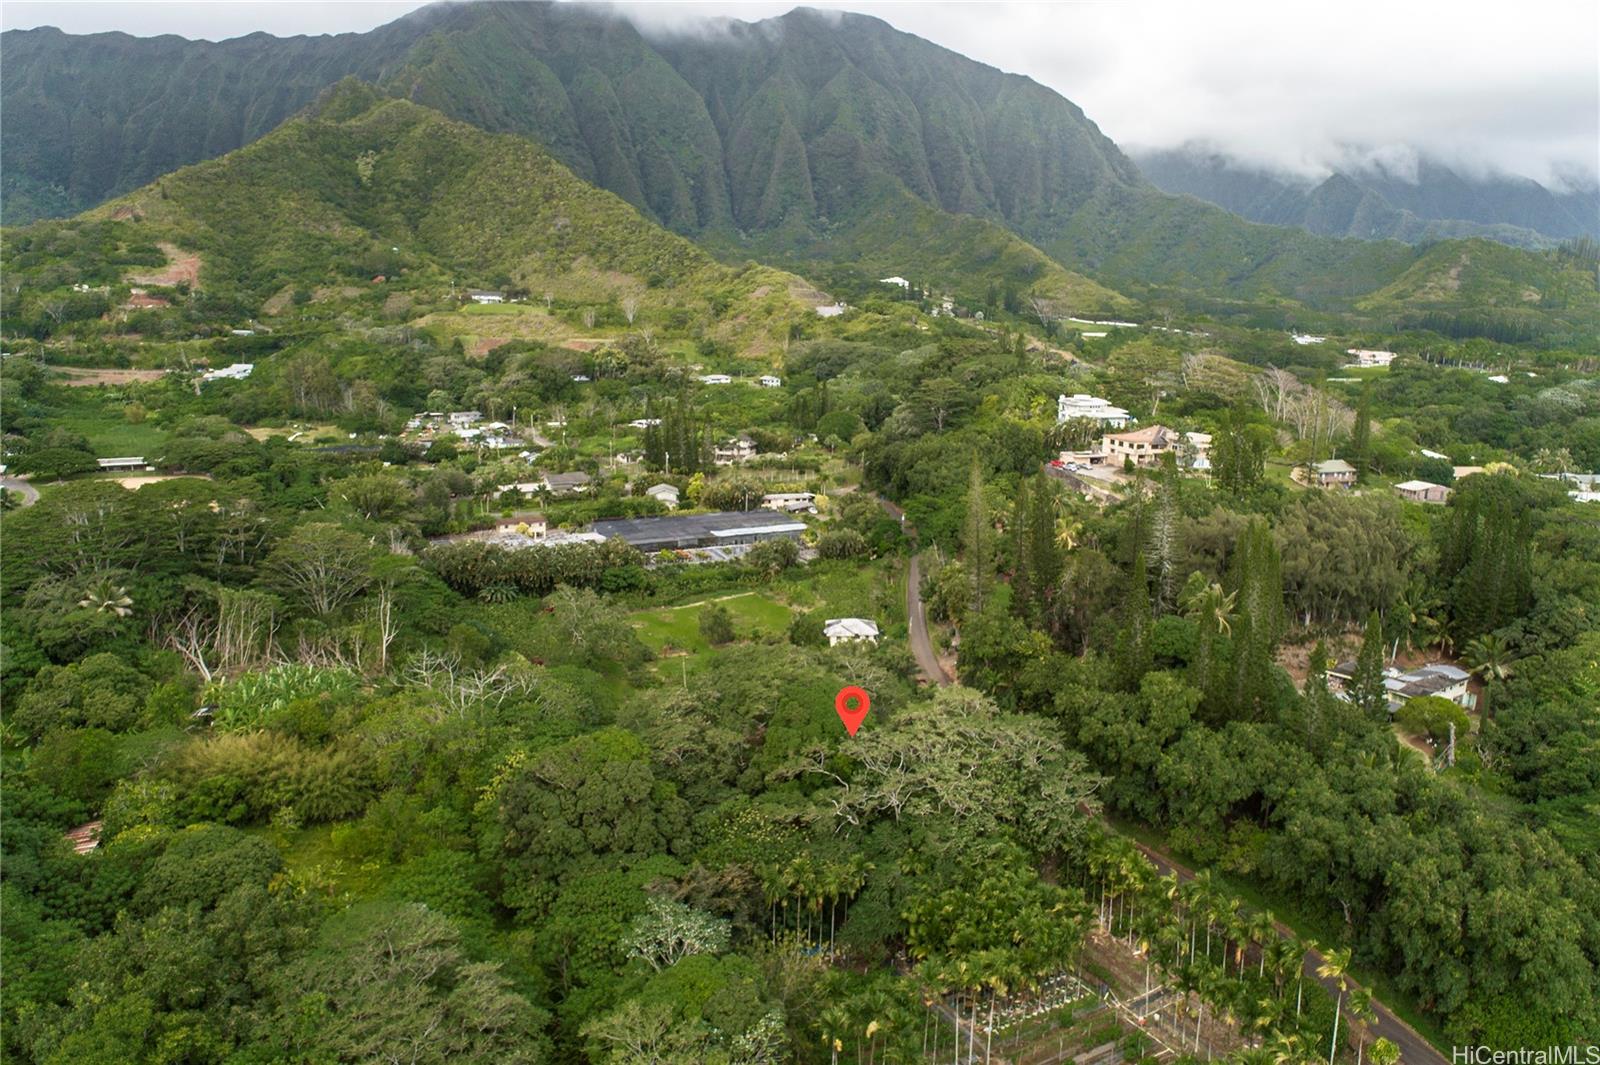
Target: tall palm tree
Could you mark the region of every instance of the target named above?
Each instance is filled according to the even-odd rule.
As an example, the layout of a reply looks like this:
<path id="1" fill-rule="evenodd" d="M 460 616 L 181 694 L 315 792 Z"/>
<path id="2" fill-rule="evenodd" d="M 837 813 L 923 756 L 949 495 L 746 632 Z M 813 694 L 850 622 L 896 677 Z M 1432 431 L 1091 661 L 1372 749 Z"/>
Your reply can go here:
<path id="1" fill-rule="evenodd" d="M 853 1027 L 850 1013 L 839 1005 L 832 1005 L 823 1009 L 818 1016 L 818 1022 L 822 1030 L 824 1041 L 831 1051 L 830 1065 L 838 1065 L 839 1055 L 843 1049 L 843 1036 Z"/>
<path id="2" fill-rule="evenodd" d="M 1064 552 L 1071 552 L 1079 545 L 1083 527 L 1082 522 L 1068 517 L 1062 517 L 1057 519 L 1055 531 L 1055 542 L 1057 547 Z"/>
<path id="3" fill-rule="evenodd" d="M 1247 928 L 1249 937 L 1259 948 L 1258 979 L 1263 977 L 1270 945 L 1279 940 L 1274 916 L 1268 911 L 1256 911 L 1249 919 Z"/>
<path id="4" fill-rule="evenodd" d="M 1328 1062 L 1332 1065 L 1337 1043 L 1337 1038 L 1345 994 L 1349 990 L 1348 973 L 1352 952 L 1350 948 L 1330 949 L 1324 956 L 1324 963 L 1318 967 L 1318 974 L 1321 978 L 1334 980 L 1338 988 L 1338 994 L 1336 998 L 1336 1010 L 1330 1043 Z"/>

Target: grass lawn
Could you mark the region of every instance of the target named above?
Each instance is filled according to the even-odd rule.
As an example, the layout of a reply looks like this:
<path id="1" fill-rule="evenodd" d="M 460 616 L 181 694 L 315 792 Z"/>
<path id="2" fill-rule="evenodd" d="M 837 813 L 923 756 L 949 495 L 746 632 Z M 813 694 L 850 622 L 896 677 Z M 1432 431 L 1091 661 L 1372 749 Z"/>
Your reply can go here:
<path id="1" fill-rule="evenodd" d="M 1299 938 L 1327 946 L 1342 942 L 1333 926 L 1299 913 L 1291 902 L 1266 889 L 1253 880 L 1225 872 L 1213 866 L 1213 875 L 1225 890 L 1237 896 L 1251 909 L 1270 911 L 1275 918 L 1292 929 Z M 1435 1021 L 1421 1010 L 1411 995 L 1396 988 L 1385 975 L 1362 967 L 1352 967 L 1351 975 L 1366 987 L 1393 1012 L 1444 1055 L 1448 1056 L 1452 1044 Z M 1107 817 L 1118 831 L 1169 854 L 1190 869 L 1198 870 L 1206 865 L 1171 847 L 1161 833 L 1144 825 L 1114 817 Z"/>
<path id="2" fill-rule="evenodd" d="M 119 412 L 115 415 L 86 411 L 68 412 L 52 418 L 52 426 L 82 435 L 88 442 L 90 450 L 98 457 L 114 457 L 136 455 L 151 457 L 163 447 L 168 434 L 159 426 L 148 420 L 136 424 L 126 421 Z"/>
<path id="3" fill-rule="evenodd" d="M 698 625 L 700 612 L 713 601 L 730 611 L 736 636 L 743 639 L 769 634 L 783 634 L 793 614 L 790 608 L 761 593 L 749 591 L 701 598 L 681 605 L 638 612 L 631 617 L 642 642 L 659 654 L 668 647 L 698 656 L 711 649 L 702 637 Z"/>

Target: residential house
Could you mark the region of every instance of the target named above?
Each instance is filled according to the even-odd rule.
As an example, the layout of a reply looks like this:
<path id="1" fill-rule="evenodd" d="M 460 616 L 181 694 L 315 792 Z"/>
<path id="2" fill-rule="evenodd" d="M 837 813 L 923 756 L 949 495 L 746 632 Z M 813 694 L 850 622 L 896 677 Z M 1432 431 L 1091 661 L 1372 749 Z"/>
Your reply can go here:
<path id="1" fill-rule="evenodd" d="M 213 370 L 209 370 L 202 374 L 201 381 L 224 380 L 240 380 L 248 378 L 253 371 L 253 363 L 235 363 L 226 367 Z"/>
<path id="2" fill-rule="evenodd" d="M 1122 429 L 1133 419 L 1127 410 L 1111 405 L 1108 400 L 1080 393 L 1069 396 L 1062 394 L 1058 396 L 1058 407 L 1057 418 L 1058 424 L 1078 419 L 1090 420 L 1096 423 L 1103 429 Z"/>
<path id="3" fill-rule="evenodd" d="M 880 279 L 880 283 L 897 286 L 903 290 L 909 289 L 909 281 L 898 275 Z"/>
<path id="4" fill-rule="evenodd" d="M 763 508 L 790 513 L 816 513 L 815 492 L 789 492 L 787 493 L 770 493 L 763 496 L 761 504 Z"/>
<path id="5" fill-rule="evenodd" d="M 658 501 L 672 509 L 676 509 L 679 504 L 680 495 L 679 491 L 675 486 L 664 483 L 659 483 L 644 490 L 645 495 Z"/>
<path id="6" fill-rule="evenodd" d="M 839 316 L 843 314 L 847 308 L 846 304 L 839 302 L 839 303 L 820 305 L 814 308 L 816 315 L 823 318 L 830 318 Z"/>
<path id="7" fill-rule="evenodd" d="M 495 522 L 495 533 L 514 533 L 536 542 L 545 540 L 549 531 L 546 516 L 538 512 L 530 514 L 515 514 L 511 516 L 498 518 Z"/>
<path id="8" fill-rule="evenodd" d="M 1469 690 L 1470 675 L 1458 667 L 1444 663 L 1433 663 L 1410 670 L 1404 670 L 1391 666 L 1384 669 L 1383 675 L 1388 705 L 1391 714 L 1410 699 L 1425 696 L 1437 696 L 1445 698 L 1465 709 L 1474 709 L 1477 697 Z M 1327 674 L 1340 695 L 1345 695 L 1355 675 L 1356 664 L 1354 659 L 1336 664 Z"/>
<path id="9" fill-rule="evenodd" d="M 1413 502 L 1442 504 L 1447 502 L 1452 490 L 1448 487 L 1421 480 L 1409 480 L 1395 485 L 1396 490 L 1402 498 Z"/>
<path id="10" fill-rule="evenodd" d="M 526 481 L 524 482 L 514 482 L 497 485 L 497 491 L 502 494 L 514 491 L 524 496 L 533 496 L 544 488 L 542 481 Z"/>
<path id="11" fill-rule="evenodd" d="M 778 388 L 782 386 L 782 379 L 777 376 L 768 374 L 758 378 L 758 383 L 760 387 L 767 388 Z"/>
<path id="12" fill-rule="evenodd" d="M 1388 367 L 1396 357 L 1396 353 L 1390 351 L 1361 349 L 1347 349 L 1346 354 L 1354 358 L 1354 362 L 1347 365 L 1362 367 Z"/>
<path id="13" fill-rule="evenodd" d="M 1153 467 L 1159 464 L 1163 456 L 1175 448 L 1177 440 L 1177 432 L 1160 425 L 1154 425 L 1145 428 L 1124 433 L 1108 434 L 1103 437 L 1101 450 L 1105 453 L 1109 461 L 1119 465 L 1130 459 L 1138 467 Z"/>
<path id="14" fill-rule="evenodd" d="M 451 427 L 458 429 L 473 426 L 483 418 L 481 412 L 475 410 L 451 412 L 447 415 L 447 420 Z"/>
<path id="15" fill-rule="evenodd" d="M 879 626 L 873 620 L 858 618 L 838 618 L 826 620 L 823 631 L 831 647 L 846 642 L 866 642 L 876 645 L 880 635 Z"/>
<path id="16" fill-rule="evenodd" d="M 1475 465 L 1460 465 L 1452 467 L 1453 480 L 1458 482 L 1464 478 L 1470 476 L 1477 474 L 1482 474 L 1486 472 L 1486 467 Z"/>
<path id="17" fill-rule="evenodd" d="M 746 461 L 755 456 L 757 450 L 753 441 L 747 436 L 741 436 L 724 442 L 713 447 L 714 464 L 719 465 L 730 465 Z"/>
<path id="18" fill-rule="evenodd" d="M 591 476 L 581 471 L 572 471 L 559 473 L 541 473 L 541 486 L 552 495 L 580 494 L 587 491 L 591 484 Z"/>
<path id="19" fill-rule="evenodd" d="M 662 423 L 660 418 L 640 418 L 629 421 L 628 427 L 642 430 L 652 427 L 658 426 Z"/>
<path id="20" fill-rule="evenodd" d="M 1211 434 L 1190 431 L 1183 433 L 1183 440 L 1178 447 L 1180 465 L 1193 472 L 1209 476 L 1212 466 L 1209 456 L 1213 439 Z"/>
<path id="21" fill-rule="evenodd" d="M 1290 335 L 1293 342 L 1299 345 L 1308 345 L 1324 343 L 1328 337 L 1315 335 L 1294 333 Z"/>
<path id="22" fill-rule="evenodd" d="M 1332 459 L 1313 464 L 1310 469 L 1311 482 L 1319 487 L 1327 488 L 1350 487 L 1356 483 L 1357 472 L 1353 466 L 1341 459 Z"/>
<path id="23" fill-rule="evenodd" d="M 468 290 L 468 296 L 473 303 L 480 304 L 499 304 L 504 302 L 505 297 L 503 292 L 490 290 Z"/>
<path id="24" fill-rule="evenodd" d="M 725 385 L 730 384 L 732 380 L 731 376 L 724 374 L 706 374 L 700 376 L 699 379 L 702 383 L 709 385 Z"/>

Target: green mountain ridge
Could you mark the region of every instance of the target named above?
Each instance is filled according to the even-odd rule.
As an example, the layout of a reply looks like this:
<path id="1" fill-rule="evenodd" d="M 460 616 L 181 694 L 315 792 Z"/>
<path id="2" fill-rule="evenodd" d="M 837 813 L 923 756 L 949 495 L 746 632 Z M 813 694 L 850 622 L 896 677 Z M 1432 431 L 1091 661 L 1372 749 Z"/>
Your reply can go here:
<path id="1" fill-rule="evenodd" d="M 818 264 L 896 273 L 933 286 L 980 291 L 996 284 L 1043 294 L 1068 309 L 1114 310 L 1126 305 L 1103 285 L 1143 297 L 1189 292 L 1217 306 L 1245 304 L 1343 311 L 1401 279 L 1422 253 L 1396 241 L 1332 240 L 1291 228 L 1254 224 L 1198 199 L 1163 194 L 1074 104 L 1029 79 L 985 66 L 866 16 L 797 10 L 756 23 L 729 22 L 699 36 L 646 35 L 613 10 L 572 3 L 435 5 L 368 34 L 280 40 L 260 35 L 220 44 L 34 31 L 0 37 L 8 120 L 0 134 L 8 159 L 7 202 L 48 203 L 53 185 L 80 197 L 158 176 L 160 162 L 181 154 L 197 159 L 258 136 L 268 116 L 290 114 L 311 99 L 315 82 L 356 74 L 395 94 L 490 131 L 530 136 L 582 179 L 610 190 L 651 218 L 733 262 L 752 257 L 804 273 Z M 1581 292 L 1554 317 L 1557 331 L 1587 328 L 1594 301 Z M 1509 283 L 1482 289 L 1503 294 L 1547 267 L 1528 260 L 1496 258 Z M 154 56 L 168 61 L 120 90 L 116 71 Z M 178 78 L 228 89 L 181 95 Z M 1528 300 L 1473 309 L 1527 314 Z"/>

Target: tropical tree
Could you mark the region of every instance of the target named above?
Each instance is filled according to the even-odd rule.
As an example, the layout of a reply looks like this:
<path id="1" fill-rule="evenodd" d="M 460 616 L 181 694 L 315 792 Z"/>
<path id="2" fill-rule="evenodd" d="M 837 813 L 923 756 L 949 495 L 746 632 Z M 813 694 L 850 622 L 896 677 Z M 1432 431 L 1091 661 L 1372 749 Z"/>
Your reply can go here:
<path id="1" fill-rule="evenodd" d="M 81 608 L 121 618 L 130 617 L 133 612 L 133 601 L 125 587 L 115 583 L 109 575 L 102 575 L 88 585 L 77 605 Z"/>
<path id="2" fill-rule="evenodd" d="M 1491 632 L 1471 639 L 1463 649 L 1463 661 L 1467 664 L 1469 672 L 1478 677 L 1485 686 L 1483 713 L 1489 716 L 1489 685 L 1502 683 L 1515 673 L 1515 660 L 1510 649 L 1500 637 Z"/>

